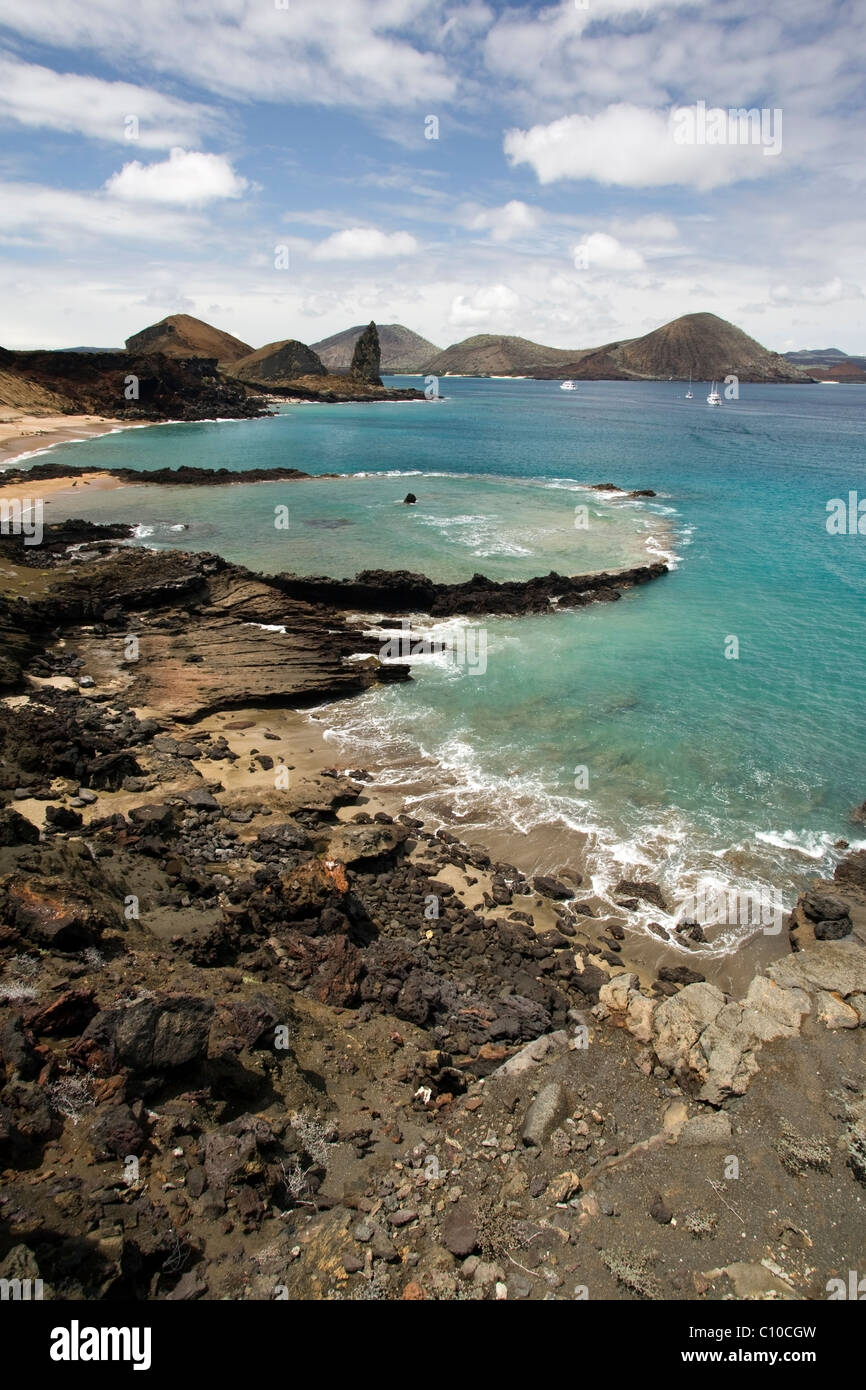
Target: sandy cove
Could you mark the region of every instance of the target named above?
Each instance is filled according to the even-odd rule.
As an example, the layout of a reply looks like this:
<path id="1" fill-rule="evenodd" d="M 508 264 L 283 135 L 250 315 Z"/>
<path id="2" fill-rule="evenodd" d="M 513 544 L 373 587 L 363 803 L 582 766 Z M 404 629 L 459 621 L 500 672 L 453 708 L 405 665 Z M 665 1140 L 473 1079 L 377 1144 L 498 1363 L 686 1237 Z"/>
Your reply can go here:
<path id="1" fill-rule="evenodd" d="M 40 452 L 54 445 L 67 442 L 76 442 L 129 427 L 129 423 L 122 420 L 96 415 L 54 415 L 38 416 L 7 409 L 0 414 L 0 464 L 7 464 L 13 460 Z"/>

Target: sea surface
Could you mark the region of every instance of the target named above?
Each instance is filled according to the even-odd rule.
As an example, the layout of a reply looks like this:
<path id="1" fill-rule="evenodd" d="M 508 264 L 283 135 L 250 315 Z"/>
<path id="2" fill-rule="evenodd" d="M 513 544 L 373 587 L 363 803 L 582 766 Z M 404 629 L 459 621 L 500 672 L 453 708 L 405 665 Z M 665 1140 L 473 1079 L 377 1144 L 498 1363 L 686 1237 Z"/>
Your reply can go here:
<path id="1" fill-rule="evenodd" d="M 185 464 L 235 469 L 281 465 L 347 477 L 245 487 L 132 488 L 80 497 L 71 514 L 136 523 L 140 544 L 212 550 L 260 570 L 341 575 L 375 567 L 419 570 L 444 581 L 481 572 L 502 580 L 557 570 L 571 574 L 667 558 L 671 574 L 614 602 L 537 617 L 439 625 L 433 633 L 451 649 L 420 657 L 411 684 L 386 686 L 320 712 L 347 762 L 373 758 L 425 815 L 458 822 L 464 838 L 483 840 L 490 827 L 521 839 L 539 869 L 580 862 L 596 890 L 608 889 L 619 877 L 656 879 L 674 906 L 709 888 L 783 894 L 786 906 L 813 875 L 833 870 L 840 838 L 862 846 L 863 828 L 850 823 L 849 809 L 866 798 L 866 623 L 866 534 L 829 534 L 827 503 L 866 492 L 866 390 L 856 387 L 740 386 L 740 399 L 710 410 L 700 383 L 688 402 L 681 383 L 581 383 L 575 393 L 560 392 L 557 382 L 443 379 L 444 399 L 420 404 L 285 406 L 274 419 L 137 428 L 51 450 L 51 461 L 146 469 Z M 730 950 L 751 930 L 736 920 L 715 933 L 713 951 Z M 603 482 L 657 491 L 649 501 L 588 490 Z"/>

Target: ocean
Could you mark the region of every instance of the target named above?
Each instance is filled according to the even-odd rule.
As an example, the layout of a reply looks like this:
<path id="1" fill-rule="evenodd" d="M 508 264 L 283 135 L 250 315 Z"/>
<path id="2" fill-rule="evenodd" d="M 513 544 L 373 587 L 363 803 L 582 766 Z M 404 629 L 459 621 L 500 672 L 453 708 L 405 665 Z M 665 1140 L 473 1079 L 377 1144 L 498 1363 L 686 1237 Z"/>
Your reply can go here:
<path id="1" fill-rule="evenodd" d="M 864 742 L 866 535 L 828 532 L 828 501 L 866 494 L 866 391 L 851 387 L 741 385 L 739 399 L 710 410 L 700 383 L 688 402 L 683 383 L 584 383 L 568 394 L 556 382 L 443 379 L 444 399 L 430 403 L 283 407 L 276 419 L 136 428 L 50 450 L 52 462 L 147 469 L 182 464 L 236 469 L 284 465 L 343 478 L 234 488 L 135 488 L 90 494 L 65 511 L 95 519 L 134 522 L 142 544 L 211 550 L 256 569 L 344 576 L 363 568 L 414 569 L 446 581 L 482 572 L 500 580 L 556 571 L 572 574 L 666 558 L 672 573 L 614 603 L 532 617 L 436 626 L 456 650 L 422 657 L 409 684 L 384 686 L 319 712 L 344 766 L 369 758 L 423 815 L 455 825 L 463 838 L 523 845 L 523 865 L 546 871 L 578 863 L 590 887 L 606 892 L 619 878 L 656 880 L 673 906 L 711 887 L 782 894 L 788 905 L 812 876 L 833 871 L 840 839 L 865 844 L 849 810 L 866 797 Z M 711 951 L 731 951 L 749 929 L 736 921 L 714 936 Z M 649 500 L 591 491 L 590 484 L 656 491 Z M 288 508 L 288 529 L 274 525 L 279 508 Z"/>

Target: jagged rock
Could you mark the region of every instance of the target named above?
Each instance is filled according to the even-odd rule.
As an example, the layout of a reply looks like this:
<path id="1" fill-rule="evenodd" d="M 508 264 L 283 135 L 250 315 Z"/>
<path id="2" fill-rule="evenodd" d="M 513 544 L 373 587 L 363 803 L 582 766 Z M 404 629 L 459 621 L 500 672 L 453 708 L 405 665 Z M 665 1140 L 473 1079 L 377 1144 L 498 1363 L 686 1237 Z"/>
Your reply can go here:
<path id="1" fill-rule="evenodd" d="M 408 827 L 395 823 L 388 825 L 376 824 L 368 825 L 349 825 L 341 827 L 330 840 L 328 850 L 329 858 L 340 861 L 348 865 L 358 865 L 390 856 L 409 837 Z"/>
<path id="2" fill-rule="evenodd" d="M 698 1068 L 692 1066 L 693 1059 L 697 1060 L 694 1050 L 702 1032 L 717 1016 L 725 1004 L 725 995 L 717 987 L 704 983 L 695 983 L 658 1005 L 655 1015 L 655 1051 L 660 1063 L 679 1075 Z"/>
<path id="3" fill-rule="evenodd" d="M 854 942 L 844 941 L 823 942 L 776 962 L 768 967 L 767 974 L 774 981 L 785 988 L 797 988 L 809 991 L 822 990 L 841 995 L 843 999 L 851 995 L 866 992 L 866 952 Z"/>
<path id="4" fill-rule="evenodd" d="M 817 995 L 815 1001 L 817 1018 L 830 1030 L 856 1028 L 860 1026 L 860 1016 L 855 1008 L 847 1002 L 842 1000 L 837 994 L 821 990 Z"/>
<path id="5" fill-rule="evenodd" d="M 96 1118 L 90 1128 L 90 1141 L 96 1161 L 106 1161 L 112 1157 L 123 1157 L 141 1154 L 146 1142 L 146 1129 L 127 1104 L 107 1105 Z"/>
<path id="6" fill-rule="evenodd" d="M 77 1036 L 97 1013 L 93 989 L 70 989 L 51 1002 L 30 1010 L 25 1014 L 25 1025 L 37 1036 Z"/>
<path id="7" fill-rule="evenodd" d="M 837 865 L 833 875 L 835 881 L 846 886 L 854 886 L 866 890 L 866 850 L 857 850 L 850 853 Z"/>
<path id="8" fill-rule="evenodd" d="M 100 1012 L 90 1023 L 81 1039 L 94 1044 L 106 1055 L 112 1067 L 127 1067 L 136 1072 L 158 1072 L 201 1060 L 207 1055 L 209 1031 L 214 1008 L 211 1000 L 190 995 L 178 994 L 147 998 Z"/>
<path id="9" fill-rule="evenodd" d="M 630 973 L 621 973 L 611 977 L 608 983 L 601 988 L 599 994 L 599 1002 L 603 1004 L 612 1012 L 625 1013 L 629 1005 L 629 997 L 639 986 L 639 980 L 637 975 Z"/>
<path id="10" fill-rule="evenodd" d="M 381 354 L 378 331 L 374 322 L 372 321 L 359 337 L 355 345 L 349 374 L 355 380 L 382 387 L 380 372 Z"/>
<path id="11" fill-rule="evenodd" d="M 12 808 L 8 807 L 0 811 L 0 847 L 14 846 L 28 844 L 37 844 L 40 838 L 39 831 L 28 819 Z"/>
<path id="12" fill-rule="evenodd" d="M 0 1031 L 0 1058 L 11 1075 L 11 1079 L 29 1081 L 37 1077 L 42 1065 L 41 1060 L 35 1050 L 32 1036 L 24 1027 L 22 1020 L 19 1016 L 13 1016 L 5 1021 Z"/>
<path id="13" fill-rule="evenodd" d="M 85 893 L 70 885 L 57 886 L 54 881 L 20 875 L 10 877 L 0 893 L 0 911 L 24 936 L 40 945 L 65 950 L 75 950 L 96 944 L 107 926 L 113 925 Z"/>
<path id="14" fill-rule="evenodd" d="M 208 1186 L 213 1189 L 224 1189 L 238 1180 L 255 1161 L 260 1149 L 271 1147 L 275 1143 L 273 1131 L 265 1119 L 245 1113 L 237 1119 L 214 1130 L 203 1141 L 203 1160 Z"/>
<path id="15" fill-rule="evenodd" d="M 650 903 L 664 912 L 668 911 L 666 902 L 660 888 L 654 882 L 620 879 L 614 890 L 614 894 L 636 897 Z"/>
<path id="16" fill-rule="evenodd" d="M 556 900 L 564 900 L 574 896 L 574 890 L 552 876 L 546 875 L 538 875 L 532 879 L 532 885 L 536 892 L 542 896 Z"/>
<path id="17" fill-rule="evenodd" d="M 89 786 L 101 790 L 120 790 L 126 778 L 140 776 L 142 769 L 132 754 L 127 752 L 113 752 L 98 756 L 89 763 L 86 779 Z"/>

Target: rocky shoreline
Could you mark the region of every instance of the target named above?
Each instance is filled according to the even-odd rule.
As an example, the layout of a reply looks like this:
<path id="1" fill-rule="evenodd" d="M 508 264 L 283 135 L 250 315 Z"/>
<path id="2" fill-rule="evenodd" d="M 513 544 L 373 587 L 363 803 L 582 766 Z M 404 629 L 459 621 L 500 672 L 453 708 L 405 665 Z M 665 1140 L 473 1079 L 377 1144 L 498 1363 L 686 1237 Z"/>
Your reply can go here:
<path id="1" fill-rule="evenodd" d="M 544 578 L 525 585 L 434 585 L 422 576 L 366 573 L 347 583 L 254 575 L 213 556 L 147 552 L 119 544 L 128 530 L 71 522 L 49 528 L 39 553 L 2 538 L 0 752 L 0 1167 L 0 1278 L 42 1278 L 47 1297 L 81 1299 L 825 1299 L 827 1281 L 856 1267 L 863 1244 L 866 1170 L 866 853 L 853 853 L 798 901 L 775 960 L 735 1000 L 685 966 L 630 969 L 620 922 L 630 903 L 659 894 L 655 884 L 621 882 L 610 903 L 595 899 L 575 872 L 533 878 L 442 828 L 381 807 L 366 771 L 310 764 L 304 727 L 283 712 L 411 674 L 405 667 L 346 661 L 363 637 L 348 612 L 527 612 L 604 597 L 664 573 Z"/>

